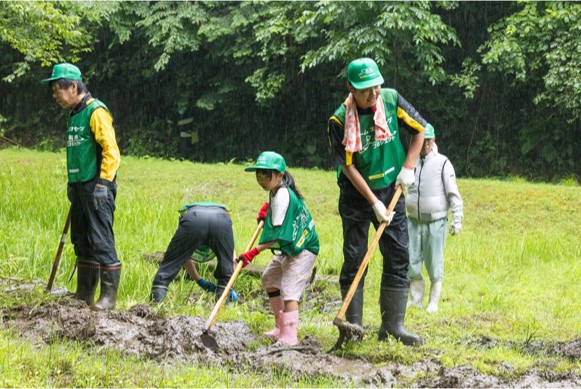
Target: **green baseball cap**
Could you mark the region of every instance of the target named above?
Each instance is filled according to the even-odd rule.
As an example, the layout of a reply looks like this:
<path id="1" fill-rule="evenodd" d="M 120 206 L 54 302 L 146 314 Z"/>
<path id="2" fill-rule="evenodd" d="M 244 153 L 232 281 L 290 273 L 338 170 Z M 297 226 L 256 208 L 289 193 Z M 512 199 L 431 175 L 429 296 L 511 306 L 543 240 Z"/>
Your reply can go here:
<path id="1" fill-rule="evenodd" d="M 435 138 L 435 131 L 432 125 L 431 124 L 427 124 L 425 127 L 425 139 L 431 139 Z"/>
<path id="2" fill-rule="evenodd" d="M 283 157 L 279 154 L 275 152 L 270 151 L 266 151 L 260 154 L 255 165 L 254 166 L 246 167 L 244 170 L 248 172 L 252 172 L 258 169 L 271 169 L 275 170 L 279 172 L 285 172 L 286 168 L 286 163 Z"/>
<path id="3" fill-rule="evenodd" d="M 61 79 L 69 79 L 82 81 L 81 72 L 77 66 L 67 63 L 62 63 L 54 65 L 51 77 L 46 79 L 41 80 L 41 83 L 47 84 L 51 81 Z"/>
<path id="4" fill-rule="evenodd" d="M 384 80 L 375 61 L 369 58 L 360 58 L 351 62 L 348 66 L 348 80 L 355 89 L 364 89 L 380 85 L 384 83 Z"/>

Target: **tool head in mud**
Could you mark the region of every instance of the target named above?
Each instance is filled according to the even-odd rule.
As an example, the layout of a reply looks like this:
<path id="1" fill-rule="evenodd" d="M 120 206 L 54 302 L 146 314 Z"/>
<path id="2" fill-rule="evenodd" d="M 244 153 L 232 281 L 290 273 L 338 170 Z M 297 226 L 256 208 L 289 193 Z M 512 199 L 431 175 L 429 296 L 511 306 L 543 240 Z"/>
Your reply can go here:
<path id="1" fill-rule="evenodd" d="M 201 340 L 203 345 L 213 351 L 219 351 L 219 347 L 217 342 L 215 338 L 211 335 L 209 333 L 207 330 L 204 330 L 200 337 Z"/>
<path id="2" fill-rule="evenodd" d="M 363 338 L 365 331 L 363 327 L 356 324 L 347 322 L 342 320 L 338 318 L 334 318 L 333 324 L 337 326 L 339 330 L 339 337 L 336 343 L 328 352 L 332 352 L 341 349 L 343 344 L 348 341 L 359 340 Z"/>

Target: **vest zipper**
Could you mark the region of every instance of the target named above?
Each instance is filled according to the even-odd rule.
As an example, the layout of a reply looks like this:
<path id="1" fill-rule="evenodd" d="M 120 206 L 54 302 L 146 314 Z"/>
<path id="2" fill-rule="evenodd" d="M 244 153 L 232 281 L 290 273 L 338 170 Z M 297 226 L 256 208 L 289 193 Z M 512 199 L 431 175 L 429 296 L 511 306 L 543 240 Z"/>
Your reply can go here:
<path id="1" fill-rule="evenodd" d="M 420 190 L 421 177 L 423 169 L 424 162 L 424 158 L 420 158 L 420 172 L 418 178 L 418 183 L 417 187 L 418 192 L 417 203 L 418 215 L 417 219 L 421 221 L 420 214 L 420 199 L 421 195 Z"/>

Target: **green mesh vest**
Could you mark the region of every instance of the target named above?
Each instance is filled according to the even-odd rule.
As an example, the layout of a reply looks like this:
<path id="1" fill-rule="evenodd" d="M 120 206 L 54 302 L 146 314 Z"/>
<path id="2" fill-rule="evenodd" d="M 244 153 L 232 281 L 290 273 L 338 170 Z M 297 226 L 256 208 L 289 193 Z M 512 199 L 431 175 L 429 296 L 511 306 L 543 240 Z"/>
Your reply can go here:
<path id="1" fill-rule="evenodd" d="M 90 118 L 95 109 L 102 107 L 108 111 L 107 107 L 102 102 L 94 100 L 75 116 L 69 116 L 68 120 L 66 136 L 67 140 L 67 160 L 68 182 L 75 183 L 86 182 L 92 180 L 95 176 L 99 174 L 97 163 L 97 146 L 94 135 L 91 131 L 90 126 Z"/>
<path id="2" fill-rule="evenodd" d="M 292 256 L 297 255 L 306 249 L 318 255 L 319 250 L 319 241 L 312 218 L 303 200 L 299 198 L 291 189 L 287 187 L 289 193 L 290 203 L 285 218 L 285 222 L 280 226 L 273 226 L 271 220 L 271 209 L 269 208 L 259 243 L 276 241 L 275 245 L 270 249 L 280 250 L 285 254 Z"/>
<path id="3" fill-rule="evenodd" d="M 383 100 L 386 114 L 386 118 L 392 137 L 386 140 L 378 141 L 375 138 L 375 124 L 373 118 L 373 114 L 363 115 L 359 115 L 362 148 L 359 152 L 353 153 L 353 163 L 365 180 L 371 189 L 380 189 L 388 186 L 395 181 L 405 160 L 405 152 L 400 140 L 397 113 L 397 92 L 392 89 L 382 89 L 380 93 Z M 334 114 L 342 123 L 345 123 L 345 116 L 346 108 L 343 103 Z"/>

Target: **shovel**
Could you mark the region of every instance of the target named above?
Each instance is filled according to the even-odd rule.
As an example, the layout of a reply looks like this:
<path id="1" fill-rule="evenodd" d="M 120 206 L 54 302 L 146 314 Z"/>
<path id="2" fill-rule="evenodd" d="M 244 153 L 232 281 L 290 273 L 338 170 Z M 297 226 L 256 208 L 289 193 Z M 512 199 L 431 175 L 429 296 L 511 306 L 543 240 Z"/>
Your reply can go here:
<path id="1" fill-rule="evenodd" d="M 356 324 L 343 321 L 344 316 L 361 279 L 374 252 L 379 240 L 388 224 L 387 222 L 381 222 L 375 233 L 375 234 L 366 254 L 347 293 L 344 301 L 337 315 L 333 321 L 333 324 L 338 327 L 340 333 L 339 338 L 336 343 L 330 351 L 339 350 L 346 339 L 357 336 L 363 336 L 364 332 L 364 328 Z M 394 209 L 402 192 L 402 188 L 399 184 L 386 211 L 386 214 L 390 214 Z"/>
<path id="2" fill-rule="evenodd" d="M 71 223 L 71 209 L 69 209 L 66 221 L 63 230 L 53 265 L 46 289 L 49 292 L 51 292 L 53 284 L 59 264 L 63 249 L 66 239 L 69 227 Z"/>
<path id="3" fill-rule="evenodd" d="M 219 349 L 218 345 L 214 337 L 208 334 L 210 331 L 216 320 L 218 314 L 224 303 L 228 297 L 229 293 L 241 270 L 243 265 L 243 261 L 239 261 L 230 279 L 221 296 L 217 302 L 210 316 L 205 323 L 205 328 L 201 337 L 202 342 L 205 346 L 215 350 Z M 244 252 L 249 251 L 253 246 L 264 224 L 264 220 L 261 220 L 258 225 L 249 243 Z"/>

